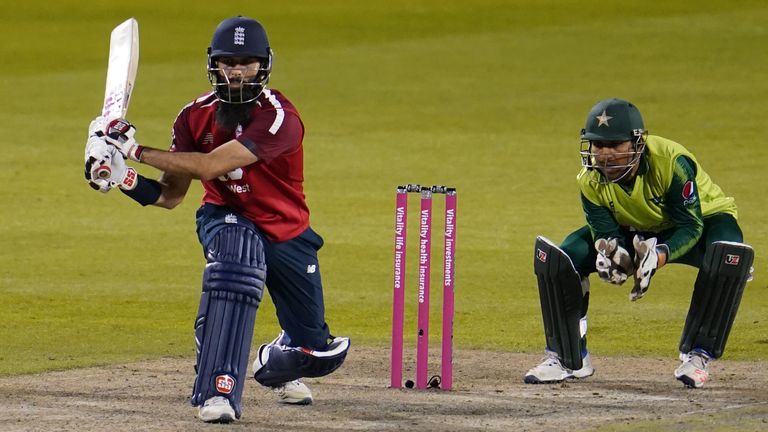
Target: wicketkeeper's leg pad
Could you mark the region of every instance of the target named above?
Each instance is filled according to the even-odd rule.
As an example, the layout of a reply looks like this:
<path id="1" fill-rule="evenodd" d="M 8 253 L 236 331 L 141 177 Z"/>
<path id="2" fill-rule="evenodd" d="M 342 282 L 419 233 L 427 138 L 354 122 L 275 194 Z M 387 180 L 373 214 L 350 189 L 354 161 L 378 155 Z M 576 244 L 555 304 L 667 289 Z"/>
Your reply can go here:
<path id="1" fill-rule="evenodd" d="M 534 269 L 538 283 L 547 348 L 557 353 L 563 365 L 568 369 L 577 370 L 582 368 L 580 320 L 584 311 L 584 294 L 581 279 L 568 255 L 551 241 L 539 235 L 535 244 Z"/>
<path id="2" fill-rule="evenodd" d="M 687 353 L 694 349 L 702 349 L 715 358 L 721 357 L 741 300 L 745 286 L 750 277 L 750 271 L 754 258 L 754 251 L 749 245 L 735 242 L 718 241 L 711 244 L 707 249 L 695 283 L 693 294 L 680 343 L 680 352 Z"/>
<path id="3" fill-rule="evenodd" d="M 241 411 L 240 404 L 244 381 L 247 376 L 248 358 L 253 334 L 256 312 L 263 295 L 266 267 L 262 242 L 259 236 L 250 228 L 239 224 L 222 228 L 205 247 L 207 252 L 207 263 L 203 276 L 203 289 L 195 329 L 197 355 L 196 376 L 191 403 L 196 406 L 202 405 L 209 398 L 219 395 L 229 399 L 239 419 Z"/>
<path id="4" fill-rule="evenodd" d="M 327 375 L 339 368 L 344 361 L 350 346 L 350 338 L 342 337 L 335 337 L 324 351 L 313 350 L 300 347 L 290 347 L 273 343 L 261 346 L 256 360 L 254 364 L 254 377 L 261 385 L 273 387 L 303 377 L 319 377 Z"/>

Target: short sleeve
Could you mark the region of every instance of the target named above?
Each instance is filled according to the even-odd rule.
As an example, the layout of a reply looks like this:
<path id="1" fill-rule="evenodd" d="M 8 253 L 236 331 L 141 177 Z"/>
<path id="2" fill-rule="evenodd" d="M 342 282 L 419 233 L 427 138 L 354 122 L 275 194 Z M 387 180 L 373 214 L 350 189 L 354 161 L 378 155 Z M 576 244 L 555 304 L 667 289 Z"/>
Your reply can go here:
<path id="1" fill-rule="evenodd" d="M 300 146 L 303 138 L 303 126 L 297 114 L 291 111 L 281 109 L 267 112 L 253 119 L 237 139 L 261 160 L 269 162 L 282 154 L 293 152 Z"/>
<path id="2" fill-rule="evenodd" d="M 194 141 L 188 123 L 189 112 L 188 109 L 183 109 L 178 115 L 172 127 L 172 142 L 169 151 L 174 152 L 188 152 L 194 150 Z"/>

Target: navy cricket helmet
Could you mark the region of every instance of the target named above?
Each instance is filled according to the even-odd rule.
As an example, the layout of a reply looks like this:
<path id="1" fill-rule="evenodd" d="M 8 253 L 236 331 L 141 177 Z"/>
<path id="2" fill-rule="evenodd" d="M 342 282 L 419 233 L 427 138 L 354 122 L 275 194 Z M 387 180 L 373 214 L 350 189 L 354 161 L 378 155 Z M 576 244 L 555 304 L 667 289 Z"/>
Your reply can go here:
<path id="1" fill-rule="evenodd" d="M 237 104 L 250 102 L 258 98 L 269 80 L 271 72 L 273 56 L 264 27 L 257 21 L 251 18 L 240 16 L 225 19 L 220 23 L 214 32 L 208 52 L 208 78 L 218 99 L 223 102 Z M 231 83 L 228 73 L 217 65 L 217 60 L 224 60 L 228 58 L 256 58 L 259 62 L 259 68 L 254 78 L 246 79 L 239 83 Z"/>

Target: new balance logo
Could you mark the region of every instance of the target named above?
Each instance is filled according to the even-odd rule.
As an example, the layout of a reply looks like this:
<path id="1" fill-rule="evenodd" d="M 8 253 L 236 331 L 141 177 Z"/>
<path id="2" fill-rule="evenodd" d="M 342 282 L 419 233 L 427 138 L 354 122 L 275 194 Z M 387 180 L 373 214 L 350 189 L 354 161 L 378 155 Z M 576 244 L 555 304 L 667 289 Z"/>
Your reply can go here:
<path id="1" fill-rule="evenodd" d="M 541 250 L 542 249 L 537 249 L 537 260 L 538 258 L 541 262 L 546 263 L 547 261 L 547 253 Z"/>
<path id="2" fill-rule="evenodd" d="M 209 145 L 213 144 L 214 140 L 213 134 L 209 132 L 205 135 L 201 145 Z"/>
<path id="3" fill-rule="evenodd" d="M 730 254 L 726 254 L 725 258 L 725 262 L 726 264 L 735 266 L 739 265 L 740 260 L 740 256 L 738 255 Z"/>
<path id="4" fill-rule="evenodd" d="M 316 272 L 316 265 L 308 265 L 307 267 L 307 271 L 305 271 L 309 274 L 312 274 Z"/>

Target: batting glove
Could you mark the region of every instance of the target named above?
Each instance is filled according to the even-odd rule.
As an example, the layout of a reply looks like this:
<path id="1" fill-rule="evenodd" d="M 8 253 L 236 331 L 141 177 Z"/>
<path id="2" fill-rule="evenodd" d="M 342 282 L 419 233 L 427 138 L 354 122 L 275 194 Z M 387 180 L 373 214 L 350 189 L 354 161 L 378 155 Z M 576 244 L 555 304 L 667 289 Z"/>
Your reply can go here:
<path id="1" fill-rule="evenodd" d="M 93 134 L 89 135 L 85 149 L 85 179 L 93 189 L 106 193 L 113 188 L 108 178 L 102 178 L 96 173 L 102 171 L 111 172 L 110 163 L 112 156 L 107 143 L 102 139 L 95 135 L 95 130 Z"/>
<path id="2" fill-rule="evenodd" d="M 107 125 L 105 138 L 108 143 L 116 147 L 122 155 L 129 159 L 136 161 L 140 161 L 141 152 L 143 151 L 143 147 L 137 144 L 134 137 L 136 132 L 135 126 L 125 119 L 113 119 Z"/>
<path id="3" fill-rule="evenodd" d="M 134 168 L 127 166 L 123 155 L 113 146 L 107 144 L 103 139 L 96 136 L 91 136 L 86 147 L 85 176 L 91 187 L 101 192 L 105 193 L 115 187 L 118 187 L 124 190 L 131 190 L 135 188 L 138 176 Z M 101 177 L 98 175 L 103 172 L 107 172 L 107 177 Z"/>
<path id="4" fill-rule="evenodd" d="M 98 116 L 90 123 L 88 131 L 88 136 L 96 135 L 99 136 L 104 136 L 107 126 L 108 122 L 106 117 L 102 116 Z"/>

